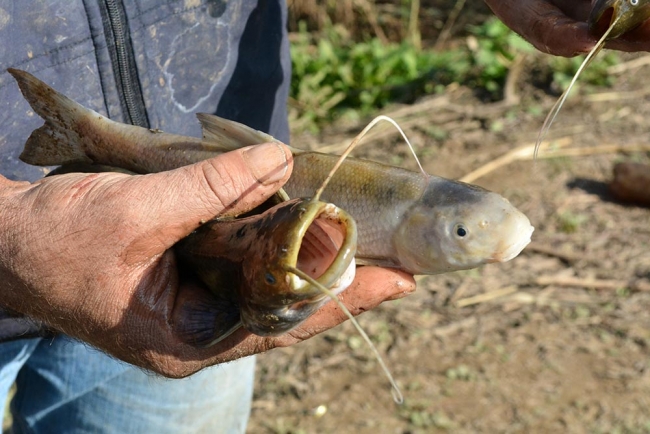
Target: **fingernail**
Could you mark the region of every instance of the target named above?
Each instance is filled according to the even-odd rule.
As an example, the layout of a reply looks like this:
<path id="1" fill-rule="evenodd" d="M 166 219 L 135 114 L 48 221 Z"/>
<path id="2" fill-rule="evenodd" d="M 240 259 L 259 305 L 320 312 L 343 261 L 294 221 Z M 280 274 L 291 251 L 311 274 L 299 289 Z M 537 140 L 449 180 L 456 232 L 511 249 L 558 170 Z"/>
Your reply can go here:
<path id="1" fill-rule="evenodd" d="M 274 183 L 283 179 L 288 169 L 287 154 L 284 147 L 276 143 L 269 143 L 258 145 L 251 147 L 244 151 L 243 156 L 252 173 L 261 184 L 266 185 Z"/>

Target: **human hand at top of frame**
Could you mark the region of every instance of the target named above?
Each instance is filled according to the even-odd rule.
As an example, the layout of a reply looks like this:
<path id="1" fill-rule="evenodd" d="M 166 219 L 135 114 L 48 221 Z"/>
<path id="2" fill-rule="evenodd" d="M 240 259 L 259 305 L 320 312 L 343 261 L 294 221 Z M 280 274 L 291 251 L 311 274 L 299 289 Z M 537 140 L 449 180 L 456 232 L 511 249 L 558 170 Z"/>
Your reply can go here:
<path id="1" fill-rule="evenodd" d="M 209 160 L 168 172 L 138 176 L 110 173 L 86 174 L 73 173 L 45 178 L 33 184 L 10 181 L 0 177 L 0 274 L 3 284 L 0 288 L 0 305 L 43 321 L 55 329 L 91 344 L 122 360 L 170 377 L 187 376 L 207 366 L 232 360 L 280 346 L 290 345 L 315 335 L 346 320 L 336 306 L 329 303 L 296 330 L 277 338 L 262 338 L 240 330 L 213 347 L 199 348 L 185 341 L 183 329 L 197 309 L 204 309 L 212 295 L 194 282 L 186 282 L 179 275 L 172 246 L 195 229 L 199 223 L 219 214 L 225 208 L 240 212 L 251 209 L 275 193 L 288 180 L 292 167 L 291 153 L 284 145 L 270 144 L 234 151 Z M 416 288 L 412 277 L 404 273 L 373 267 L 361 267 L 353 284 L 340 296 L 353 314 L 372 309 L 383 301 L 407 295 Z"/>
<path id="2" fill-rule="evenodd" d="M 484 0 L 487 4 L 502 21 L 541 51 L 552 54 L 568 57 L 587 52 L 596 44 L 599 35 L 590 34 L 587 21 L 595 0 Z M 624 51 L 650 51 L 650 20 L 620 37 L 609 41 L 605 47 Z M 621 2 L 630 0 L 611 0 Z"/>

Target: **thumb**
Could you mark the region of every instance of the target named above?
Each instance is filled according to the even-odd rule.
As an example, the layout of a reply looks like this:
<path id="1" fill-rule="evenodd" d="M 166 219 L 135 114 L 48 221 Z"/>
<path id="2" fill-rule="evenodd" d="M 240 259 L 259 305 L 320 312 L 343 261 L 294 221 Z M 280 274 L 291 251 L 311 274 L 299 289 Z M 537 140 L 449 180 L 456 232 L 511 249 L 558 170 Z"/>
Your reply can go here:
<path id="1" fill-rule="evenodd" d="M 132 182 L 143 182 L 148 184 L 140 191 L 147 191 L 146 205 L 166 235 L 179 239 L 185 236 L 202 223 L 215 217 L 232 216 L 245 212 L 264 202 L 286 183 L 292 171 L 293 161 L 290 149 L 285 145 L 278 143 L 269 143 L 243 148 L 191 165 L 174 170 L 135 178 Z"/>

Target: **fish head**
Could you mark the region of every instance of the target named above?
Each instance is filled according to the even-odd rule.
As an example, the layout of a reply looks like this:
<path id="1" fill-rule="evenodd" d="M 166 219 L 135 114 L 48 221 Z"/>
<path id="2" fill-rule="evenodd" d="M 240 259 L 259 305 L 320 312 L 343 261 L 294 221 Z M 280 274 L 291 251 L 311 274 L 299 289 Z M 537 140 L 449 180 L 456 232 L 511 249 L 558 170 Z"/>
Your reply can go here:
<path id="1" fill-rule="evenodd" d="M 433 274 L 474 268 L 483 264 L 508 261 L 517 256 L 530 241 L 534 229 L 527 217 L 513 206 L 508 200 L 497 194 L 472 185 L 437 178 L 431 182 L 421 200 L 407 212 L 394 241 L 403 268 L 414 274 Z"/>
<path id="2" fill-rule="evenodd" d="M 596 0 L 593 5 L 588 21 L 589 28 L 592 33 L 596 35 L 603 35 L 608 28 L 613 27 L 607 39 L 614 39 L 635 28 L 650 17 L 650 0 Z"/>
<path id="3" fill-rule="evenodd" d="M 261 336 L 270 336 L 285 333 L 298 325 L 329 300 L 322 290 L 296 275 L 292 270 L 298 269 L 335 294 L 339 293 L 351 284 L 355 274 L 354 254 L 356 253 L 357 233 L 355 222 L 346 212 L 332 204 L 308 199 L 299 199 L 278 205 L 265 213 L 271 215 L 264 227 L 260 227 L 242 268 L 243 280 L 238 292 L 242 323 L 247 330 Z"/>

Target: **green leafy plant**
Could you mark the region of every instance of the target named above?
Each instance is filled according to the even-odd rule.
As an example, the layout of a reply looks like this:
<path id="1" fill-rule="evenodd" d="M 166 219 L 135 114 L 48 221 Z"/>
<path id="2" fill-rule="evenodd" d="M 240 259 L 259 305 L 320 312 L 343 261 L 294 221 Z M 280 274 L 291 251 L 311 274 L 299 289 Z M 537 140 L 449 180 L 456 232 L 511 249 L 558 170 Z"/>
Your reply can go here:
<path id="1" fill-rule="evenodd" d="M 470 28 L 466 44 L 440 51 L 419 48 L 409 43 L 385 43 L 376 38 L 354 43 L 345 27 L 328 24 L 322 32 L 315 34 L 307 32 L 305 24 L 301 24 L 297 33 L 292 34 L 292 56 L 291 115 L 293 128 L 315 130 L 341 116 L 352 113 L 356 117 L 365 116 L 391 102 L 411 102 L 423 95 L 433 93 L 452 83 L 467 85 L 489 100 L 499 100 L 511 69 L 517 58 L 536 53 L 532 47 L 497 19 L 493 18 Z M 539 55 L 544 75 L 553 77 L 554 85 L 563 89 L 578 68 L 581 60 Z M 607 85 L 612 81 L 606 70 L 619 59 L 616 55 L 607 54 L 598 57 L 585 71 L 580 81 L 592 85 Z"/>
<path id="2" fill-rule="evenodd" d="M 611 86 L 614 79 L 612 75 L 607 72 L 609 67 L 618 63 L 621 59 L 616 53 L 610 52 L 603 53 L 601 52 L 588 67 L 584 69 L 576 85 L 585 84 L 596 86 Z M 573 77 L 582 63 L 585 56 L 570 58 L 554 57 L 549 60 L 549 66 L 553 73 L 553 84 L 557 86 L 561 91 L 567 88 Z"/>
<path id="3" fill-rule="evenodd" d="M 326 33 L 326 37 L 316 40 L 302 28 L 293 42 L 292 49 L 293 72 L 291 94 L 294 101 L 295 119 L 306 127 L 317 127 L 319 123 L 330 121 L 346 110 L 357 110 L 364 114 L 381 107 L 392 101 L 407 101 L 424 94 L 433 92 L 434 75 L 441 82 L 450 82 L 453 77 L 468 67 L 465 53 L 457 51 L 439 53 L 419 50 L 407 43 L 397 44 L 385 44 L 375 38 L 363 43 L 352 43 L 345 35 L 345 30 L 333 25 Z"/>

